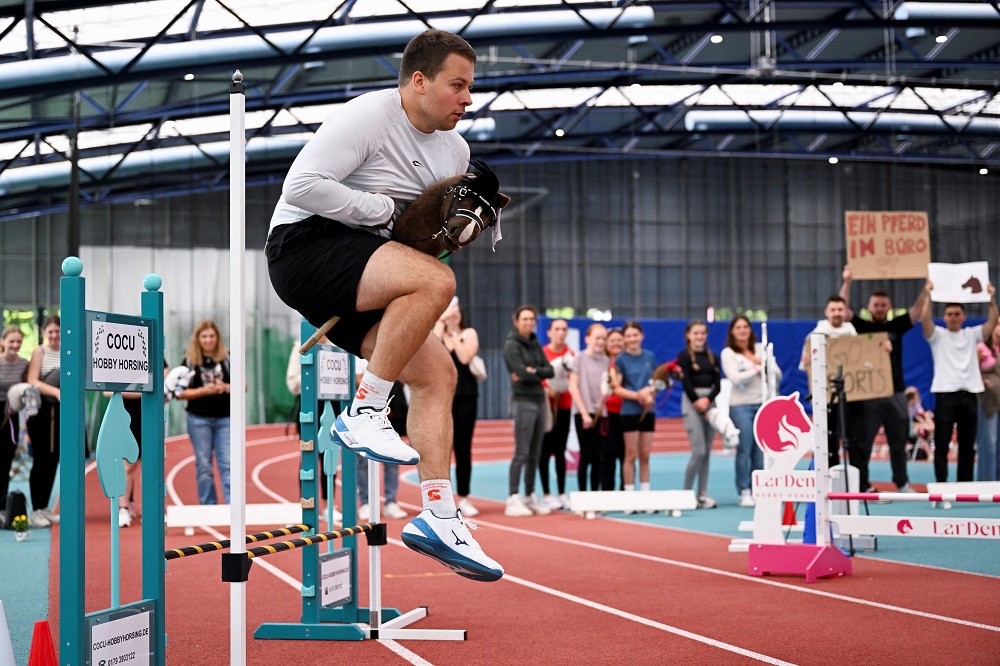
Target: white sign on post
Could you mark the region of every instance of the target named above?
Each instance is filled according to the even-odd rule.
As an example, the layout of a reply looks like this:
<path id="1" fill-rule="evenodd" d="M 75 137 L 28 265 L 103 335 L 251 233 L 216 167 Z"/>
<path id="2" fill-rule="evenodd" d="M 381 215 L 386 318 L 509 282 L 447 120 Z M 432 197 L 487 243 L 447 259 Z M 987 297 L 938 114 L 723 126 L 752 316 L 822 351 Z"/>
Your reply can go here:
<path id="1" fill-rule="evenodd" d="M 351 566 L 350 551 L 346 549 L 320 555 L 320 604 L 324 607 L 336 607 L 348 602 L 352 599 L 351 581 Z"/>
<path id="2" fill-rule="evenodd" d="M 318 374 L 319 378 L 318 391 L 318 399 L 323 400 L 346 400 L 350 398 L 349 388 L 350 384 L 348 353 L 340 351 L 320 350 L 317 355 L 318 361 Z"/>
<path id="3" fill-rule="evenodd" d="M 115 666 L 119 664 L 128 664 L 149 663 L 151 613 L 147 611 L 92 626 L 91 635 L 91 658 L 89 663 L 95 666 Z"/>
<path id="4" fill-rule="evenodd" d="M 149 336 L 151 329 L 147 326 L 127 324 L 95 319 L 90 321 L 91 330 L 90 379 L 93 383 L 109 384 L 135 384 L 144 385 L 148 383 L 150 372 L 149 362 L 150 354 Z"/>

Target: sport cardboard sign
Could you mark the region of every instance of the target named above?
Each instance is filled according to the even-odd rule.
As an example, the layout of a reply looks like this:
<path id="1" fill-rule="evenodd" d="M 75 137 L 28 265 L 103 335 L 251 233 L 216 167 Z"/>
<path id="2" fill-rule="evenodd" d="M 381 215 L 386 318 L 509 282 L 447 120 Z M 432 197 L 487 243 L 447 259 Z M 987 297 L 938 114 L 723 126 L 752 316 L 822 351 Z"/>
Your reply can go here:
<path id="1" fill-rule="evenodd" d="M 844 384 L 847 402 L 853 402 L 883 397 L 893 396 L 893 381 L 889 354 L 882 346 L 888 335 L 882 332 L 827 339 L 826 359 L 827 369 L 827 403 L 832 399 L 832 380 L 837 376 L 838 366 L 843 366 Z M 811 376 L 810 367 L 806 369 Z"/>
<path id="2" fill-rule="evenodd" d="M 855 279 L 925 278 L 927 274 L 927 265 L 930 261 L 930 249 L 928 215 L 926 211 L 845 211 L 845 223 L 847 262 Z"/>

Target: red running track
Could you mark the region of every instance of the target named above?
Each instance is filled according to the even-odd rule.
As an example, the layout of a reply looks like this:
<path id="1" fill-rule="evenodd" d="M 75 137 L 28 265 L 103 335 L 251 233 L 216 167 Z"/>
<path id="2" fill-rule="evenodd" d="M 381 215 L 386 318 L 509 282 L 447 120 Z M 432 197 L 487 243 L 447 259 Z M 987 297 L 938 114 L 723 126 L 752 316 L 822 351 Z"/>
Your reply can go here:
<path id="1" fill-rule="evenodd" d="M 746 555 L 727 553 L 728 538 L 613 519 L 584 520 L 566 513 L 523 519 L 504 517 L 502 502 L 476 500 L 482 512 L 476 537 L 490 554 L 504 564 L 508 574 L 497 583 L 478 583 L 456 576 L 429 559 L 406 549 L 398 539 L 403 521 L 389 522 L 390 545 L 383 550 L 384 604 L 405 611 L 427 605 L 431 613 L 415 627 L 468 630 L 466 642 L 395 641 L 333 642 L 256 641 L 252 631 L 263 622 L 297 622 L 301 609 L 297 578 L 302 564 L 296 552 L 277 554 L 255 564 L 248 586 L 248 664 L 471 664 L 785 664 L 998 664 L 1000 656 L 1000 579 L 856 557 L 853 576 L 810 584 L 796 577 L 748 577 Z M 218 555 L 206 554 L 171 562 L 167 571 L 168 664 L 229 663 L 228 586 L 221 582 Z M 248 503 L 295 499 L 296 492 L 297 442 L 274 426 L 251 429 L 247 449 Z M 96 475 L 88 476 L 87 612 L 110 604 L 107 502 L 100 494 Z M 196 499 L 190 445 L 182 439 L 167 442 L 167 472 L 174 471 L 173 490 L 183 503 Z M 512 448 L 510 422 L 480 423 L 474 449 L 477 461 L 507 459 Z M 139 599 L 140 589 L 139 554 L 140 530 L 122 529 L 122 602 Z M 678 422 L 660 422 L 655 450 L 666 451 L 685 442 Z M 180 528 L 167 531 L 168 549 L 219 538 L 220 532 L 184 537 Z M 53 549 L 51 621 L 58 624 L 58 553 Z M 404 482 L 399 497 L 409 511 L 417 510 L 418 489 Z M 361 545 L 359 581 L 367 581 L 366 546 Z M 361 600 L 367 599 L 367 585 L 362 582 Z"/>

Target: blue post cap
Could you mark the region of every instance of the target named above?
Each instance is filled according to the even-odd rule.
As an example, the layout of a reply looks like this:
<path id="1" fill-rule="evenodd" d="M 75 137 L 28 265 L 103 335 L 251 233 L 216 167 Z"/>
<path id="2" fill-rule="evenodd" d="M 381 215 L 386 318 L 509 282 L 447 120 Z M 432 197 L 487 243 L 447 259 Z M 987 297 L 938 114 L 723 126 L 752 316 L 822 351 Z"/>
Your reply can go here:
<path id="1" fill-rule="evenodd" d="M 148 291 L 158 291 L 162 285 L 162 279 L 156 273 L 146 275 L 143 282 L 144 288 Z"/>
<path id="2" fill-rule="evenodd" d="M 71 256 L 64 259 L 61 266 L 64 275 L 72 277 L 77 277 L 82 274 L 83 266 L 82 260 L 75 256 Z"/>

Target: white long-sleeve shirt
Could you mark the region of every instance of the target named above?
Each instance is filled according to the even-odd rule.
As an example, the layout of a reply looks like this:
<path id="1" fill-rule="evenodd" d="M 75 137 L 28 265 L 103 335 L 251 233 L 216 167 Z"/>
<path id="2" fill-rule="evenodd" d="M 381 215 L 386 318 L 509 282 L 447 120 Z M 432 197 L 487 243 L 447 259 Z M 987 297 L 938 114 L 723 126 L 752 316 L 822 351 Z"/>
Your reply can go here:
<path id="1" fill-rule="evenodd" d="M 395 210 L 394 199 L 411 202 L 437 181 L 467 172 L 470 154 L 468 143 L 455 131 L 421 132 L 412 126 L 403 110 L 399 90 L 393 89 L 368 93 L 349 101 L 326 118 L 320 128 L 295 159 L 284 182 L 283 190 L 272 217 L 270 228 L 300 221 L 315 214 L 356 228 L 377 226 L 389 221 Z M 389 228 L 380 232 L 388 237 Z"/>

